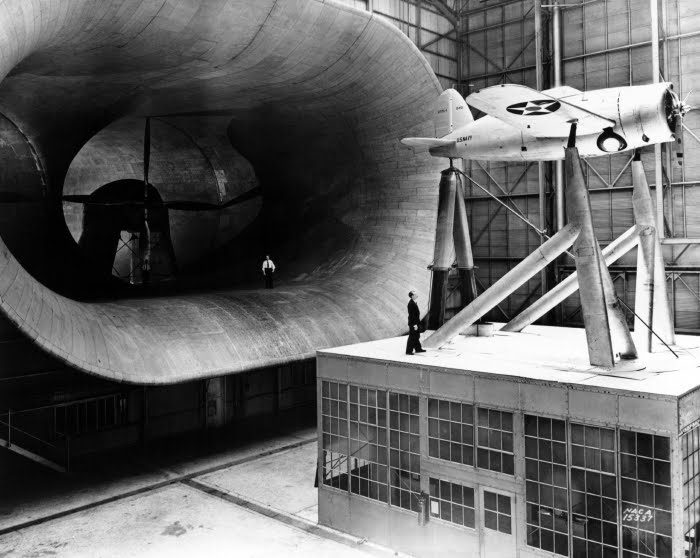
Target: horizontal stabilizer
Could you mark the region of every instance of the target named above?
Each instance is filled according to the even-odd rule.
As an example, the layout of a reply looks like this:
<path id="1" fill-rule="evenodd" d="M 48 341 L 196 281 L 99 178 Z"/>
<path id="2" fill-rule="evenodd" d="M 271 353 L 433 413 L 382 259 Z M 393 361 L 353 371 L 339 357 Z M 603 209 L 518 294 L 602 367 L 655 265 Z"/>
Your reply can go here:
<path id="1" fill-rule="evenodd" d="M 401 140 L 403 144 L 413 148 L 432 148 L 451 145 L 456 143 L 455 140 L 451 140 L 434 138 L 405 138 Z"/>
<path id="2" fill-rule="evenodd" d="M 568 137 L 572 121 L 577 122 L 577 131 L 579 135 L 593 134 L 615 125 L 615 121 L 604 117 L 576 104 L 575 89 L 555 90 L 554 93 L 565 93 L 560 96 L 553 96 L 545 92 L 541 92 L 519 85 L 508 84 L 489 87 L 471 94 L 466 100 L 469 105 L 535 137 Z"/>

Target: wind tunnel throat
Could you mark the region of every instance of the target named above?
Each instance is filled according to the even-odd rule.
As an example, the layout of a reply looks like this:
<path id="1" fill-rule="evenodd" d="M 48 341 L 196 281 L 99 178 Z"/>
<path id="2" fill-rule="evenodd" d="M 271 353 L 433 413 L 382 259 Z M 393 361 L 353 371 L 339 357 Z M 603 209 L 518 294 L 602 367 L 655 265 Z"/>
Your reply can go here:
<path id="1" fill-rule="evenodd" d="M 110 274 L 132 285 L 169 282 L 183 275 L 197 274 L 202 267 L 198 263 L 237 238 L 240 232 L 256 218 L 262 205 L 260 188 L 252 166 L 231 145 L 226 133 L 229 118 L 174 117 L 170 118 L 126 118 L 109 125 L 86 143 L 70 165 L 63 188 L 63 214 L 68 228 L 94 273 L 103 277 Z"/>

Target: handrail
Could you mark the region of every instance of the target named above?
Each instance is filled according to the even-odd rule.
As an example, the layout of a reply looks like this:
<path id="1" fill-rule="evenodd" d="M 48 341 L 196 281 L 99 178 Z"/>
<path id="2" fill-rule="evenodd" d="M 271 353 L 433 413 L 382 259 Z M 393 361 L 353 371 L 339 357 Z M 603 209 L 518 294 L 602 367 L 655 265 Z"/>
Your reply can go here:
<path id="1" fill-rule="evenodd" d="M 8 432 L 11 431 L 19 432 L 20 433 L 46 445 L 58 449 L 62 449 L 62 446 L 57 445 L 50 442 L 37 437 L 15 426 L 11 426 L 11 423 L 0 420 L 0 425 L 4 425 L 8 426 Z M 9 435 L 8 437 L 8 444 L 9 442 Z"/>
<path id="2" fill-rule="evenodd" d="M 76 404 L 85 403 L 95 401 L 99 401 L 119 396 L 123 397 L 125 393 L 131 393 L 135 390 L 128 392 L 120 390 L 120 391 L 113 392 L 103 395 L 88 397 L 62 402 L 43 405 L 26 409 L 16 410 L 12 409 L 11 412 L 14 415 L 42 410 L 66 407 Z M 4 414 L 1 411 L 0 414 Z"/>

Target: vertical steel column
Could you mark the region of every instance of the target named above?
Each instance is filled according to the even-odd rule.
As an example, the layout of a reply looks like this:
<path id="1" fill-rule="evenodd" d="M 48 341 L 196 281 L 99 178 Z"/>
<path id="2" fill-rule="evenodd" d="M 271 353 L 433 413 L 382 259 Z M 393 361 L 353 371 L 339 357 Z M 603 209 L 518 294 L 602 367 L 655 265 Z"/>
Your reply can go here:
<path id="1" fill-rule="evenodd" d="M 543 41 L 542 18 L 542 11 L 541 0 L 534 0 L 535 45 L 536 63 L 536 88 L 540 90 L 544 89 Z M 546 192 L 545 169 L 545 163 L 541 161 L 538 164 L 538 181 L 539 227 L 541 231 L 546 231 Z M 541 282 L 541 294 L 544 295 L 548 292 L 547 270 L 542 270 L 540 274 Z M 544 234 L 540 234 L 540 246 L 547 240 Z"/>
<path id="2" fill-rule="evenodd" d="M 416 35 L 416 44 L 419 50 L 422 49 L 422 0 L 417 0 L 416 11 L 416 24 L 417 28 Z"/>
<path id="3" fill-rule="evenodd" d="M 557 0 L 554 0 L 552 11 L 552 26 L 554 87 L 558 87 L 562 85 L 562 56 L 561 33 L 561 8 Z M 564 167 L 563 161 L 557 161 L 554 163 L 555 171 L 555 179 L 554 183 L 555 187 L 557 226 L 557 230 L 561 230 L 565 223 Z"/>
<path id="4" fill-rule="evenodd" d="M 454 249 L 453 235 L 458 177 L 456 170 L 452 166 L 442 172 L 439 190 L 438 211 L 432 272 L 431 295 L 428 323 L 428 329 L 438 329 L 444 322 L 444 318 L 448 278 L 449 271 L 452 265 Z"/>
<path id="5" fill-rule="evenodd" d="M 457 21 L 455 27 L 457 55 L 457 89 L 463 96 L 467 96 L 463 90 L 462 92 L 463 62 L 463 52 L 462 21 L 463 14 L 462 3 L 460 0 L 458 7 Z"/>
<path id="6" fill-rule="evenodd" d="M 671 237 L 675 237 L 674 196 L 673 182 L 674 182 L 673 172 L 671 143 L 661 145 L 661 154 L 665 164 L 668 189 L 668 195 L 670 211 L 669 212 L 669 229 Z M 668 30 L 667 5 L 667 0 L 661 0 L 661 17 L 660 28 L 663 34 L 660 38 L 663 48 L 662 58 L 663 66 L 662 73 L 659 78 L 670 81 L 669 41 L 667 40 Z M 672 247 L 671 252 L 673 258 L 674 251 Z"/>
<path id="7" fill-rule="evenodd" d="M 142 391 L 142 407 L 140 437 L 141 450 L 145 450 L 147 447 L 149 439 L 149 429 L 148 425 L 149 421 L 148 388 L 147 386 L 143 386 Z"/>
<path id="8" fill-rule="evenodd" d="M 663 182 L 661 152 L 661 144 L 655 144 L 654 146 L 656 201 L 656 220 L 657 236 L 661 239 L 665 238 Z M 651 29 L 652 71 L 653 83 L 659 83 L 660 77 L 659 26 L 658 0 L 650 0 Z"/>

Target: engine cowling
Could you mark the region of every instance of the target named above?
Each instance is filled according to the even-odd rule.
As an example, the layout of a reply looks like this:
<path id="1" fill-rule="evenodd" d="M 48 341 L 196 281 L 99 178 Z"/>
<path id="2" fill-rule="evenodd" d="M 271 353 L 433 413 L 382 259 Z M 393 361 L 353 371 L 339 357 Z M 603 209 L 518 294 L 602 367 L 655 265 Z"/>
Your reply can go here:
<path id="1" fill-rule="evenodd" d="M 671 83 L 660 83 L 619 89 L 618 110 L 619 127 L 615 126 L 615 131 L 621 132 L 630 144 L 640 145 L 673 141 L 675 137 L 676 120 L 680 103 Z"/>

